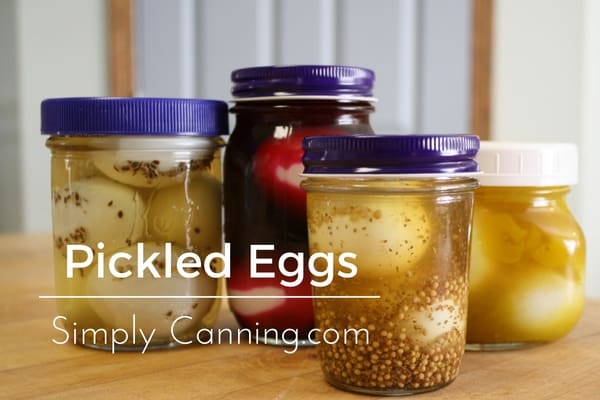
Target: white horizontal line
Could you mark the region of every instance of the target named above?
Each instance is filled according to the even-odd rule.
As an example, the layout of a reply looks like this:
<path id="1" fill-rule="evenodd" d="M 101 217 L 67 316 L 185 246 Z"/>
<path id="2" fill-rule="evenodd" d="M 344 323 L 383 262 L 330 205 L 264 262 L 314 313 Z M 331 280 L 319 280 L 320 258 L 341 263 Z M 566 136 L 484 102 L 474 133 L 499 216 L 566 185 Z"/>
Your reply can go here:
<path id="1" fill-rule="evenodd" d="M 219 295 L 197 296 L 187 296 L 183 295 L 179 296 L 157 295 L 143 295 L 139 296 L 131 295 L 125 295 L 121 296 L 113 295 L 82 295 L 78 296 L 54 295 L 40 295 L 38 299 L 379 299 L 380 295 L 336 296 L 312 296 L 292 295 L 288 296 L 282 295 L 247 296 L 243 295 Z"/>

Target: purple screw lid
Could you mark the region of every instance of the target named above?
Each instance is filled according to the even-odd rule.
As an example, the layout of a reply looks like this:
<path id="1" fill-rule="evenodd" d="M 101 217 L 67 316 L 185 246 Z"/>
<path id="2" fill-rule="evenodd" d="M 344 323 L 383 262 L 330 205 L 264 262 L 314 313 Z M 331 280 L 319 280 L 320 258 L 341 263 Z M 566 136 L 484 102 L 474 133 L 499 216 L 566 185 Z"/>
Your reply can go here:
<path id="1" fill-rule="evenodd" d="M 235 98 L 285 96 L 338 96 L 361 97 L 371 97 L 375 75 L 372 70 L 360 67 L 333 65 L 291 65 L 289 66 L 268 66 L 239 69 L 232 72 L 231 77 L 233 84 L 231 92 Z"/>
<path id="2" fill-rule="evenodd" d="M 170 98 L 122 98 L 100 97 L 80 97 L 78 98 L 61 98 L 47 99 L 41 102 L 41 134 L 82 136 L 89 135 L 191 136 L 215 136 L 228 134 L 228 111 L 226 102 L 214 100 Z"/>
<path id="3" fill-rule="evenodd" d="M 303 143 L 304 154 L 303 161 L 305 167 L 304 172 L 308 174 L 428 174 L 469 173 L 478 171 L 478 166 L 474 158 L 479 148 L 479 138 L 475 135 L 342 135 L 340 136 L 316 136 L 304 138 Z"/>

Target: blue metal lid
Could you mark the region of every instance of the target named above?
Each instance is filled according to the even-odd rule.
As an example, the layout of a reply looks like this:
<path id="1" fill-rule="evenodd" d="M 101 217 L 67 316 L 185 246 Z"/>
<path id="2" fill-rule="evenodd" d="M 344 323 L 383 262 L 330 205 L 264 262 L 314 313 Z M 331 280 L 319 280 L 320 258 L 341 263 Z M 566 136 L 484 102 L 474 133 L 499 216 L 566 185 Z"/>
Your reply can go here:
<path id="1" fill-rule="evenodd" d="M 237 98 L 280 96 L 338 96 L 371 97 L 375 75 L 373 71 L 365 68 L 351 66 L 329 65 L 291 65 L 289 66 L 272 66 L 254 67 L 234 70 L 231 75 L 233 96 Z"/>
<path id="2" fill-rule="evenodd" d="M 82 136 L 89 135 L 125 135 L 178 136 L 214 136 L 228 134 L 228 110 L 226 102 L 214 100 L 171 98 L 122 98 L 100 97 L 83 97 L 79 98 L 57 98 L 44 100 L 41 104 L 41 134 Z"/>
<path id="3" fill-rule="evenodd" d="M 339 136 L 316 136 L 304 138 L 303 143 L 304 154 L 303 161 L 305 168 L 304 172 L 309 174 L 448 174 L 478 172 L 478 165 L 474 159 L 479 148 L 479 138 L 475 135 L 343 135 Z"/>

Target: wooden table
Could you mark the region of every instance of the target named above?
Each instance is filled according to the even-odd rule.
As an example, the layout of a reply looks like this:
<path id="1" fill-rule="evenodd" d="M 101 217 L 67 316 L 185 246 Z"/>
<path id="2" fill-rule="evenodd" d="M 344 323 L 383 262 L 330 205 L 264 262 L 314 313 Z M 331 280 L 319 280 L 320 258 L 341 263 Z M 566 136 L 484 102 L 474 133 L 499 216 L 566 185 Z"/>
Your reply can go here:
<path id="1" fill-rule="evenodd" d="M 112 353 L 88 349 L 73 345 L 56 345 L 51 340 L 57 336 L 51 322 L 56 314 L 53 300 L 39 300 L 38 295 L 53 294 L 51 244 L 50 235 L 0 235 L 0 289 L 2 296 L 0 307 L 0 399 L 99 399 L 116 398 L 140 399 L 327 399 L 370 398 L 337 390 L 324 383 L 314 349 L 302 349 L 292 355 L 285 354 L 282 349 L 260 345 L 234 344 L 184 346 L 174 350 L 139 353 Z M 600 301 L 588 301 L 583 318 L 571 335 L 555 343 L 526 350 L 497 353 L 466 353 L 457 381 L 442 390 L 416 396 L 420 399 L 600 399 Z M 235 323 L 229 311 L 224 309 L 217 324 L 223 327 L 234 327 Z"/>

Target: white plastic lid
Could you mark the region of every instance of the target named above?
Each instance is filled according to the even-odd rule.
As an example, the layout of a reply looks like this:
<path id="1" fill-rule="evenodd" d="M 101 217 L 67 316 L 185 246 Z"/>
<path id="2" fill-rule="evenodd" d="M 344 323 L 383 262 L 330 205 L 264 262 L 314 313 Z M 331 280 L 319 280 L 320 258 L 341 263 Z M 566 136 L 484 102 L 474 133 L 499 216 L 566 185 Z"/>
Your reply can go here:
<path id="1" fill-rule="evenodd" d="M 529 143 L 482 141 L 476 157 L 481 173 L 478 177 L 481 186 L 516 186 L 520 187 L 531 186 L 560 186 L 573 185 L 578 182 L 578 150 L 576 145 L 569 143 Z"/>

